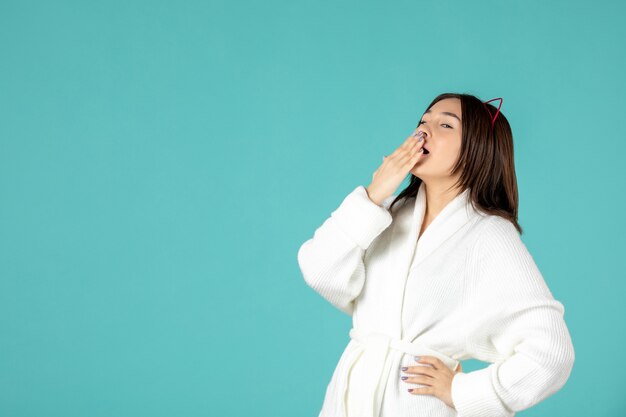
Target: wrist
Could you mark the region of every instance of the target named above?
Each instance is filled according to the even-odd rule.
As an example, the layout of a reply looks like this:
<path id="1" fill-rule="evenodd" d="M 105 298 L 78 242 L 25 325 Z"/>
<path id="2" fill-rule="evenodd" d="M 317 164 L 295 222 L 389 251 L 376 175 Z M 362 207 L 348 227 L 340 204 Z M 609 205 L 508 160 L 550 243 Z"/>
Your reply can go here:
<path id="1" fill-rule="evenodd" d="M 369 188 L 370 187 L 365 187 L 366 191 L 369 198 L 372 202 L 379 206 L 382 206 L 382 202 L 384 201 L 384 198 L 381 198 L 374 193 L 373 194 Z"/>

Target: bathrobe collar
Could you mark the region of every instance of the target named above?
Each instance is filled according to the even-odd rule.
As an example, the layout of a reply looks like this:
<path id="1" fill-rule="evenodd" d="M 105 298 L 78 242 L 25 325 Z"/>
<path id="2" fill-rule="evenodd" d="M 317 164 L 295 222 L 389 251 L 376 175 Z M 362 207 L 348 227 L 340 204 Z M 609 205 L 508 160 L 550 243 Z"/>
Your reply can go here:
<path id="1" fill-rule="evenodd" d="M 471 203 L 469 196 L 470 190 L 468 187 L 447 204 L 426 229 L 418 241 L 419 232 L 421 229 L 426 207 L 426 199 L 425 184 L 422 182 L 416 197 L 413 211 L 411 231 L 411 245 L 415 246 L 415 256 L 412 267 L 416 266 L 425 259 L 436 249 L 477 214 Z"/>
<path id="2" fill-rule="evenodd" d="M 425 212 L 426 205 L 425 184 L 422 183 L 414 200 L 414 207 L 409 206 L 401 208 L 393 223 L 392 234 L 387 249 L 392 255 L 389 259 L 390 282 L 396 289 L 393 293 L 398 295 L 397 302 L 391 304 L 394 311 L 388 313 L 390 318 L 395 317 L 387 324 L 389 336 L 402 338 L 402 312 L 407 279 L 413 269 L 417 267 L 443 243 L 475 216 L 477 212 L 471 206 L 469 198 L 469 188 L 463 191 L 447 204 L 426 229 L 422 236 L 418 238 Z"/>

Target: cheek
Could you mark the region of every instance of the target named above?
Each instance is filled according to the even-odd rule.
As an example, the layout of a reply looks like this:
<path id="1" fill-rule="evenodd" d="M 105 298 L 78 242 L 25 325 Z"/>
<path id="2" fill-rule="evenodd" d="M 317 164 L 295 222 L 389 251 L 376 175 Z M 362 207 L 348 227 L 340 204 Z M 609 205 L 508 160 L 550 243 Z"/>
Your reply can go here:
<path id="1" fill-rule="evenodd" d="M 441 163 L 446 163 L 455 159 L 457 155 L 458 151 L 456 150 L 452 147 L 445 147 L 437 150 L 436 155 L 436 159 Z"/>
<path id="2" fill-rule="evenodd" d="M 449 145 L 444 148 L 442 153 L 445 159 L 448 160 L 455 162 L 458 158 L 460 154 L 461 148 L 461 143 L 460 139 L 457 140 L 448 144 Z"/>
<path id="3" fill-rule="evenodd" d="M 456 163 L 460 153 L 460 149 L 453 146 L 439 149 L 436 154 L 435 158 L 433 158 L 433 162 L 442 168 L 447 169 L 451 167 Z"/>

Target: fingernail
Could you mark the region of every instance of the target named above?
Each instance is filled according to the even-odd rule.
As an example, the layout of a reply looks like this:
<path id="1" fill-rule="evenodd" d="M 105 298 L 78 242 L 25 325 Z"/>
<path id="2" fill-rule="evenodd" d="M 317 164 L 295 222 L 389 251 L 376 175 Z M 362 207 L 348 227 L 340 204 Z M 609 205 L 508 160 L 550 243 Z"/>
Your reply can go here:
<path id="1" fill-rule="evenodd" d="M 418 138 L 418 142 L 422 142 L 423 140 L 423 136 L 419 136 Z"/>
<path id="2" fill-rule="evenodd" d="M 405 376 L 402 376 L 401 379 L 403 380 L 405 380 L 409 377 Z"/>
<path id="3" fill-rule="evenodd" d="M 420 360 L 420 356 L 415 356 L 415 360 L 418 361 Z"/>
<path id="4" fill-rule="evenodd" d="M 401 371 L 405 371 L 409 368 L 407 367 L 402 367 L 401 369 L 403 370 Z"/>

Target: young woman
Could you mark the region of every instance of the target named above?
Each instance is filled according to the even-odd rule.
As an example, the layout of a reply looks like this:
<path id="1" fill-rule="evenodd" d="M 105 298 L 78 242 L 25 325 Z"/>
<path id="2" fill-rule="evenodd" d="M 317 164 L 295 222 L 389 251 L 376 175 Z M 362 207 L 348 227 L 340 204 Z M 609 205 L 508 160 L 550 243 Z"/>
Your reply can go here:
<path id="1" fill-rule="evenodd" d="M 569 378 L 575 357 L 572 341 L 564 319 L 564 305 L 554 298 L 520 236 L 522 230 L 518 222 L 518 195 L 510 125 L 500 110 L 472 95 L 446 93 L 434 98 L 411 136 L 381 163 L 367 187 L 357 186 L 299 249 L 297 257 L 305 282 L 329 302 L 353 318 L 349 341 L 328 384 L 319 417 L 368 417 L 449 416 L 472 417 L 511 416 L 534 405 L 558 391 Z M 464 374 L 459 361 L 472 358 L 491 363 L 485 368 Z M 411 183 L 397 195 L 392 195 L 409 173 Z"/>

